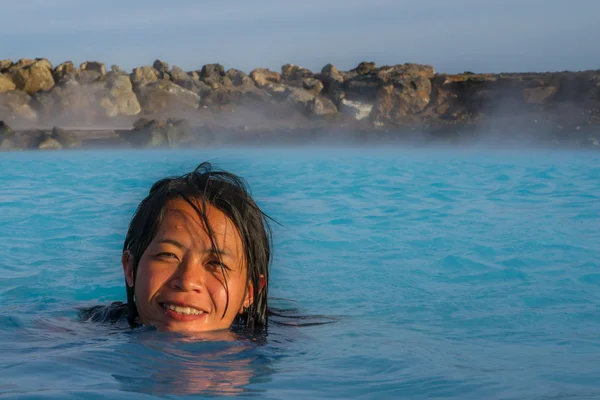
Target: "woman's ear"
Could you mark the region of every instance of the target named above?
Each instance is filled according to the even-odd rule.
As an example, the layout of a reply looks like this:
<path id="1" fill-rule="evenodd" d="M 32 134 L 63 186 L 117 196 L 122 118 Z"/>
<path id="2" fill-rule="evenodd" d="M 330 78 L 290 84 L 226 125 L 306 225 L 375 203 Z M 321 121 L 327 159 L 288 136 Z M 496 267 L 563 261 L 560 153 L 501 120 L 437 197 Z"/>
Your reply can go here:
<path id="1" fill-rule="evenodd" d="M 254 286 L 253 282 L 249 279 L 246 290 L 246 294 L 243 302 L 239 312 L 242 313 L 244 308 L 249 308 L 254 302 Z M 266 281 L 262 273 L 259 280 L 259 294 L 265 288 Z"/>
<path id="2" fill-rule="evenodd" d="M 127 250 L 122 253 L 122 263 L 125 279 L 129 287 L 134 287 L 134 278 L 133 257 L 130 252 L 131 251 Z"/>

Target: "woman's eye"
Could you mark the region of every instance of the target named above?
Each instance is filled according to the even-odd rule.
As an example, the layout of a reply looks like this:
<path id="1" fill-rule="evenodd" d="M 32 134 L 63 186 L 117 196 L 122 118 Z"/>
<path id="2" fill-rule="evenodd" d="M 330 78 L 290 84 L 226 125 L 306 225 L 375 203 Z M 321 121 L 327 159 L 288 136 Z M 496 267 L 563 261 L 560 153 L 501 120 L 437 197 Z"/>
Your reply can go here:
<path id="1" fill-rule="evenodd" d="M 220 269 L 222 266 L 225 270 L 229 270 L 228 266 L 227 265 L 216 260 L 214 261 L 212 261 L 208 262 L 208 266 L 214 269 Z"/>
<path id="2" fill-rule="evenodd" d="M 166 252 L 161 252 L 156 255 L 156 257 L 163 259 L 177 259 L 177 257 L 174 253 Z"/>

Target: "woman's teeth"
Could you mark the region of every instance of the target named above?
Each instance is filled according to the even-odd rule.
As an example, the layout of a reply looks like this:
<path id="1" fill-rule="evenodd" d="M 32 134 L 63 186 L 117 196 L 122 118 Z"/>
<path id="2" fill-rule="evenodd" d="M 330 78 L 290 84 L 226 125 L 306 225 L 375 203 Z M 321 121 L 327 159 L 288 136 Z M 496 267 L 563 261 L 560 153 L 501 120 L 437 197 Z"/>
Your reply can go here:
<path id="1" fill-rule="evenodd" d="M 189 315 L 199 315 L 204 313 L 204 311 L 189 307 L 184 307 L 176 305 L 169 304 L 165 304 L 165 307 L 170 310 L 174 311 L 178 313 Z"/>

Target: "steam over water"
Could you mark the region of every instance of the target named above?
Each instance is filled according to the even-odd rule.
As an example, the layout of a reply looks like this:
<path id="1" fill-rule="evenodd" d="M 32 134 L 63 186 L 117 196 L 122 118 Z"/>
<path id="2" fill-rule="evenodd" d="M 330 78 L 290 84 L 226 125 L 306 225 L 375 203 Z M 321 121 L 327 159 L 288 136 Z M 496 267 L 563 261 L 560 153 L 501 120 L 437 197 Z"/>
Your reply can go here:
<path id="1" fill-rule="evenodd" d="M 224 395 L 269 398 L 324 398 L 591 399 L 600 397 L 600 252 L 600 155 L 596 152 L 482 150 L 472 149 L 269 149 L 244 149 L 145 151 L 126 150 L 4 153 L 0 159 L 0 274 L 0 354 L 0 393 L 19 398 L 137 398 Z M 297 314 L 335 316 L 336 323 L 298 328 L 272 323 L 266 338 L 238 337 L 221 333 L 193 340 L 149 331 L 78 323 L 75 307 L 126 299 L 119 257 L 130 216 L 153 182 L 167 175 L 183 174 L 206 160 L 246 178 L 263 210 L 283 225 L 275 226 L 274 261 L 270 285 L 271 305 L 294 310 Z"/>

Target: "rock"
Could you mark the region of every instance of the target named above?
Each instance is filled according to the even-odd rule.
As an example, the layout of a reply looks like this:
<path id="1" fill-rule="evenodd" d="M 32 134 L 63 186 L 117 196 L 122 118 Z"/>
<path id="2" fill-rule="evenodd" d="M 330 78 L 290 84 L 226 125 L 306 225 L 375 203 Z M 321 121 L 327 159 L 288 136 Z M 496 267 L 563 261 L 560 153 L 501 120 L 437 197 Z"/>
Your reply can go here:
<path id="1" fill-rule="evenodd" d="M 183 81 L 177 81 L 177 84 L 183 88 L 192 91 L 200 96 L 204 96 L 210 93 L 212 89 L 205 83 L 198 80 L 190 79 Z"/>
<path id="2" fill-rule="evenodd" d="M 420 112 L 430 103 L 431 83 L 429 79 L 420 76 L 416 76 L 403 80 L 397 80 L 392 84 L 388 84 L 380 88 L 377 95 L 377 104 L 376 109 L 378 118 L 387 119 L 394 122 L 399 122 Z"/>
<path id="3" fill-rule="evenodd" d="M 16 86 L 12 80 L 7 76 L 1 73 L 0 74 L 0 93 L 5 92 L 11 91 L 16 89 Z"/>
<path id="4" fill-rule="evenodd" d="M 313 78 L 314 74 L 309 70 L 300 66 L 292 64 L 286 64 L 282 66 L 282 71 L 281 78 L 285 81 L 299 81 L 305 78 Z"/>
<path id="5" fill-rule="evenodd" d="M 306 90 L 310 92 L 316 96 L 320 94 L 324 86 L 322 82 L 314 78 L 303 78 L 299 81 L 301 82 L 301 87 Z"/>
<path id="6" fill-rule="evenodd" d="M 157 70 L 152 67 L 146 66 L 134 68 L 130 77 L 132 83 L 135 88 L 150 84 L 159 80 L 159 74 Z"/>
<path id="7" fill-rule="evenodd" d="M 128 75 L 118 74 L 108 77 L 106 84 L 106 93 L 100 102 L 101 106 L 106 110 L 106 116 L 113 117 L 120 115 L 125 115 L 130 116 L 139 114 L 141 110 L 140 104 L 133 90 L 132 84 Z"/>
<path id="8" fill-rule="evenodd" d="M 171 77 L 173 81 L 179 84 L 178 82 L 184 81 L 188 81 L 192 79 L 186 72 L 179 67 L 174 65 L 172 68 L 171 73 Z"/>
<path id="9" fill-rule="evenodd" d="M 225 71 L 223 66 L 219 64 L 208 64 L 203 66 L 200 72 L 200 79 L 206 82 L 207 79 L 212 80 L 220 80 L 221 77 L 225 76 Z"/>
<path id="10" fill-rule="evenodd" d="M 14 137 L 10 137 L 2 138 L 0 136 L 0 150 L 4 151 L 9 150 L 19 150 L 17 142 L 16 142 Z"/>
<path id="11" fill-rule="evenodd" d="M 31 95 L 41 90 L 50 90 L 55 84 L 52 74 L 51 64 L 46 60 L 40 59 L 27 64 L 23 67 L 12 69 L 12 80 L 18 90 L 22 90 Z"/>
<path id="12" fill-rule="evenodd" d="M 19 132 L 15 137 L 15 143 L 17 148 L 22 149 L 39 149 L 41 144 L 48 139 L 49 139 L 49 135 L 45 132 L 40 130 L 29 130 L 31 131 Z M 51 146 L 51 143 L 47 144 Z"/>
<path id="13" fill-rule="evenodd" d="M 336 115 L 338 112 L 338 110 L 334 103 L 329 99 L 321 96 L 316 96 L 313 100 L 309 102 L 308 106 L 309 106 L 308 110 L 311 115 L 319 117 L 330 116 Z"/>
<path id="14" fill-rule="evenodd" d="M 76 69 L 71 61 L 67 61 L 57 66 L 54 69 L 52 73 L 55 83 L 57 84 L 62 80 L 64 76 L 70 73 L 74 73 L 77 72 Z"/>
<path id="15" fill-rule="evenodd" d="M 361 62 L 353 71 L 360 75 L 368 74 L 372 72 L 372 71 L 376 69 L 376 64 L 373 62 Z"/>
<path id="16" fill-rule="evenodd" d="M 16 149 L 17 145 L 14 138 L 15 134 L 13 130 L 3 121 L 0 120 L 0 150 L 11 150 Z"/>
<path id="17" fill-rule="evenodd" d="M 198 108 L 200 103 L 200 96 L 192 91 L 185 89 L 170 81 L 161 80 L 143 86 L 138 89 L 139 95 L 139 100 L 142 106 L 143 111 L 147 113 L 167 113 L 177 110 Z"/>
<path id="18" fill-rule="evenodd" d="M 316 96 L 310 92 L 306 90 L 294 87 L 287 87 L 283 93 L 284 98 L 290 103 L 303 111 L 307 110 L 309 108 L 309 104 L 314 100 Z"/>
<path id="19" fill-rule="evenodd" d="M 100 62 L 94 62 L 86 61 L 80 65 L 80 70 L 83 71 L 91 71 L 99 73 L 101 75 L 105 75 L 106 71 L 105 64 Z"/>
<path id="20" fill-rule="evenodd" d="M 346 81 L 345 80 L 344 88 L 345 98 L 351 100 L 372 102 L 376 100 L 378 92 L 382 86 L 383 81 L 374 73 L 370 73 L 368 74 L 364 74 L 356 75 L 352 78 Z"/>
<path id="21" fill-rule="evenodd" d="M 0 120 L 0 138 L 1 138 L 14 135 L 14 132 L 10 126 L 4 122 L 5 121 Z"/>
<path id="22" fill-rule="evenodd" d="M 261 88 L 269 84 L 279 84 L 281 81 L 281 76 L 279 73 L 262 68 L 254 69 L 250 74 L 250 76 L 259 88 Z"/>
<path id="23" fill-rule="evenodd" d="M 0 72 L 4 72 L 4 71 L 8 70 L 13 63 L 12 60 L 8 59 L 4 59 L 6 60 L 0 60 Z"/>
<path id="24" fill-rule="evenodd" d="M 90 85 L 102 79 L 104 75 L 97 71 L 93 70 L 82 70 L 75 73 L 75 76 L 78 82 L 83 85 Z"/>
<path id="25" fill-rule="evenodd" d="M 223 86 L 226 86 L 225 78 L 225 74 L 224 67 L 219 64 L 208 64 L 203 66 L 200 72 L 200 80 L 207 84 L 207 85 L 213 89 L 218 89 Z M 232 86 L 231 81 L 229 81 L 229 86 Z"/>
<path id="26" fill-rule="evenodd" d="M 159 72 L 169 75 L 169 64 L 158 59 L 156 60 L 155 60 L 153 64 L 153 68 Z"/>
<path id="27" fill-rule="evenodd" d="M 345 98 L 344 85 L 344 77 L 338 70 L 335 66 L 331 64 L 326 64 L 321 71 L 318 77 L 323 83 L 323 88 L 322 92 L 332 99 L 334 103 L 339 105 L 341 101 Z"/>
<path id="28" fill-rule="evenodd" d="M 166 125 L 164 122 L 157 120 L 148 120 L 144 118 L 135 121 L 133 130 L 126 132 L 120 132 L 119 135 L 128 142 L 132 144 L 136 147 L 161 147 L 167 144 L 168 140 L 165 131 Z"/>
<path id="29" fill-rule="evenodd" d="M 234 69 L 230 69 L 226 72 L 226 76 L 231 80 L 233 86 L 245 86 L 243 85 L 253 86 L 255 85 L 253 80 L 248 75 L 241 71 Z"/>
<path id="30" fill-rule="evenodd" d="M 213 90 L 206 94 L 202 101 L 202 105 L 209 107 L 221 107 L 229 104 L 234 105 L 238 105 L 254 103 L 258 102 L 261 103 L 268 101 L 268 96 L 264 91 L 257 88 L 253 85 L 248 85 L 225 87 L 219 89 Z"/>
<path id="31" fill-rule="evenodd" d="M 338 87 L 343 87 L 344 81 L 344 77 L 335 66 L 331 64 L 328 64 L 322 68 L 319 78 L 323 83 L 325 92 L 329 92 L 331 88 Z"/>
<path id="32" fill-rule="evenodd" d="M 369 117 L 373 108 L 373 104 L 366 103 L 362 103 L 357 101 L 351 101 L 343 99 L 340 104 L 340 112 L 347 115 L 351 116 L 357 120 L 361 120 L 365 119 Z"/>
<path id="33" fill-rule="evenodd" d="M 82 143 L 78 136 L 73 132 L 69 131 L 56 127 L 54 127 L 50 136 L 53 139 L 57 141 L 64 147 L 69 148 L 80 147 Z"/>
<path id="34" fill-rule="evenodd" d="M 408 64 L 402 64 L 391 66 L 387 66 L 380 68 L 377 72 L 377 76 L 383 83 L 387 83 L 395 79 L 403 80 L 408 78 L 417 77 L 421 77 L 431 79 L 435 76 L 435 72 L 433 66 L 429 65 L 415 64 L 406 63 Z"/>
<path id="35" fill-rule="evenodd" d="M 63 147 L 56 139 L 49 137 L 48 137 L 41 142 L 38 147 L 41 150 L 59 150 L 63 148 Z"/>
<path id="36" fill-rule="evenodd" d="M 125 73 L 125 71 L 123 71 L 121 67 L 115 64 L 113 65 L 111 65 L 111 72 L 114 73 Z"/>
<path id="37" fill-rule="evenodd" d="M 25 67 L 34 63 L 37 60 L 22 58 L 17 61 L 17 62 L 12 64 L 9 68 L 11 71 Z"/>
<path id="38" fill-rule="evenodd" d="M 526 104 L 544 104 L 552 100 L 558 90 L 556 87 L 548 86 L 544 87 L 525 88 L 523 92 L 523 98 Z"/>
<path id="39" fill-rule="evenodd" d="M 270 83 L 261 88 L 263 91 L 274 100 L 281 102 L 286 100 L 290 92 L 288 86 L 282 84 Z"/>
<path id="40" fill-rule="evenodd" d="M 66 123 L 70 124 L 87 123 L 95 122 L 102 118 L 106 118 L 106 112 L 100 103 L 106 92 L 105 81 L 100 79 L 90 82 L 82 83 L 78 82 L 81 77 L 79 73 L 74 74 L 68 73 L 61 80 L 50 92 L 39 92 L 34 96 L 40 118 L 55 124 L 61 124 Z M 89 71 L 80 71 L 84 74 L 84 78 L 92 78 L 91 74 L 98 77 L 100 76 L 97 72 Z"/>
<path id="41" fill-rule="evenodd" d="M 35 122 L 37 119 L 37 114 L 30 105 L 31 101 L 31 97 L 25 92 L 15 90 L 7 92 L 0 93 L 0 118 L 5 117 L 3 118 L 14 120 L 20 120 L 30 122 Z"/>
<path id="42" fill-rule="evenodd" d="M 169 147 L 176 147 L 180 145 L 185 144 L 192 141 L 191 132 L 191 128 L 188 120 L 184 119 L 175 120 L 171 119 L 167 119 L 166 134 L 167 140 Z"/>

